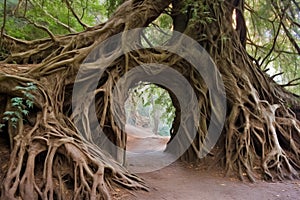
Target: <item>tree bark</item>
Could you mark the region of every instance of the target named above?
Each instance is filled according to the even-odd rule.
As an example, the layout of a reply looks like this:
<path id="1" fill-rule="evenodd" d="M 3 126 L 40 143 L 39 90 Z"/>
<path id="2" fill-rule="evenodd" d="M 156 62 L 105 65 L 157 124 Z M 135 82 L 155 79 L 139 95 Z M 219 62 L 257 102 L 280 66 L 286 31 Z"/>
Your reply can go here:
<path id="1" fill-rule="evenodd" d="M 55 40 L 46 39 L 27 42 L 4 36 L 3 43 L 6 50 L 11 53 L 1 63 L 0 73 L 1 113 L 0 118 L 2 119 L 4 111 L 10 111 L 12 97 L 24 97 L 22 91 L 16 90 L 16 86 L 25 86 L 29 82 L 37 86 L 37 90 L 32 91 L 34 98 L 34 104 L 27 121 L 20 119 L 17 128 L 4 128 L 3 132 L 9 135 L 13 142 L 9 166 L 1 190 L 1 199 L 63 199 L 66 192 L 73 192 L 72 199 L 109 199 L 114 187 L 124 187 L 132 189 L 147 189 L 142 180 L 128 172 L 122 165 L 122 154 L 126 147 L 126 135 L 113 118 L 114 109 L 112 95 L 115 84 L 122 76 L 135 67 L 147 63 L 158 63 L 167 65 L 181 73 L 189 82 L 197 95 L 201 116 L 196 137 L 191 141 L 191 145 L 180 158 L 190 162 L 196 162 L 200 160 L 199 156 L 207 130 L 212 111 L 216 109 L 210 105 L 209 92 L 202 78 L 188 62 L 177 55 L 157 48 L 138 50 L 116 58 L 103 74 L 93 95 L 82 96 L 88 109 L 82 111 L 80 105 L 72 110 L 72 92 L 75 79 L 81 64 L 88 54 L 98 45 L 115 34 L 132 29 L 147 26 L 155 19 L 171 4 L 171 0 L 155 0 L 134 1 L 130 0 L 123 3 L 106 23 L 90 28 L 83 32 L 64 36 L 55 36 Z M 257 178 L 273 179 L 281 179 L 298 177 L 300 168 L 300 122 L 290 108 L 300 104 L 300 99 L 278 85 L 255 65 L 248 56 L 241 38 L 241 29 L 234 29 L 232 25 L 232 14 L 236 6 L 233 1 L 194 1 L 202 5 L 194 13 L 198 18 L 176 26 L 178 30 L 193 38 L 206 49 L 216 64 L 222 76 L 226 91 L 227 105 L 226 122 L 218 145 L 213 149 L 211 154 L 216 162 L 225 164 L 228 173 L 234 172 L 242 179 L 246 176 L 253 181 Z M 170 91 L 170 95 L 176 109 L 176 115 L 171 132 L 171 139 L 166 150 L 175 153 L 180 150 L 182 141 L 191 140 L 188 130 L 176 137 L 181 115 L 181 109 L 174 94 Z M 89 98 L 95 96 L 97 119 L 90 119 L 91 105 L 87 103 Z M 100 122 L 103 131 L 96 140 L 92 135 L 95 127 L 89 126 Z M 83 128 L 79 131 L 75 124 L 74 119 L 81 114 L 85 117 L 80 122 Z M 128 79 L 129 83 L 123 87 L 130 89 L 135 79 Z M 114 56 L 103 55 L 103 62 L 109 61 Z M 109 55 L 118 55 L 119 49 L 112 49 Z M 108 146 L 108 140 L 120 149 Z M 94 78 L 98 74 L 91 74 L 89 78 Z M 175 19 L 175 24 L 181 23 Z M 125 102 L 124 97 L 120 105 Z M 11 127 L 9 122 L 6 127 Z M 37 169 L 43 172 L 39 174 Z"/>

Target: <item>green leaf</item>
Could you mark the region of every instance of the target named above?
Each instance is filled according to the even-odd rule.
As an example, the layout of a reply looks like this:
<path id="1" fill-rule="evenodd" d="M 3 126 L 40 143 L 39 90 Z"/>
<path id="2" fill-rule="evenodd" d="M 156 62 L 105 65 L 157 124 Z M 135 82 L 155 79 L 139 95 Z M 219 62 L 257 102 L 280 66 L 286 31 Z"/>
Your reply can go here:
<path id="1" fill-rule="evenodd" d="M 37 86 L 36 85 L 32 85 L 31 87 L 30 85 L 31 90 L 37 90 Z"/>
<path id="2" fill-rule="evenodd" d="M 151 102 L 150 101 L 146 102 L 144 105 L 143 103 L 144 107 L 146 107 L 151 105 Z"/>
<path id="3" fill-rule="evenodd" d="M 14 123 L 18 122 L 19 118 L 15 117 L 11 117 L 13 118 L 10 118 L 10 120 L 13 124 Z"/>
<path id="4" fill-rule="evenodd" d="M 19 105 L 22 104 L 23 98 L 19 97 L 15 97 L 11 99 L 12 104 L 18 105 L 19 103 Z"/>
<path id="5" fill-rule="evenodd" d="M 26 105 L 28 108 L 32 108 L 33 106 L 33 101 L 29 100 L 26 100 Z"/>
<path id="6" fill-rule="evenodd" d="M 24 90 L 26 88 L 21 86 L 16 86 L 15 89 L 18 90 Z"/>
<path id="7" fill-rule="evenodd" d="M 26 86 L 26 91 L 32 91 L 37 89 L 37 87 L 32 83 L 26 83 L 29 84 L 27 88 Z"/>
<path id="8" fill-rule="evenodd" d="M 13 102 L 12 105 L 13 107 L 17 107 L 21 104 L 18 102 Z"/>
<path id="9" fill-rule="evenodd" d="M 22 110 L 21 112 L 26 116 L 30 113 L 29 112 L 28 110 Z"/>
<path id="10" fill-rule="evenodd" d="M 5 110 L 4 115 L 11 115 L 9 116 L 15 115 L 15 112 L 11 111 L 6 111 Z"/>
<path id="11" fill-rule="evenodd" d="M 35 99 L 34 98 L 34 96 L 30 93 L 24 93 L 25 97 L 26 97 L 31 100 Z"/>

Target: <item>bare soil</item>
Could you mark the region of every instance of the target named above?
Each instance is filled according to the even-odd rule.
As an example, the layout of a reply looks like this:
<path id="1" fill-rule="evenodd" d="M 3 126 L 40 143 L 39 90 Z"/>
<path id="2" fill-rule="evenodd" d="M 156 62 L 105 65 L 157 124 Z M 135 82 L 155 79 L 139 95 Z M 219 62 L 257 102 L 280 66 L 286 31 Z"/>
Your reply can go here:
<path id="1" fill-rule="evenodd" d="M 162 169 L 153 172 L 145 173 L 139 173 L 138 175 L 144 179 L 146 183 L 150 188 L 150 192 L 140 191 L 134 191 L 133 194 L 124 194 L 119 198 L 123 200 L 191 200 L 231 200 L 235 199 L 252 200 L 258 199 L 269 200 L 278 199 L 291 200 L 300 199 L 300 180 L 290 180 L 282 182 L 273 182 L 257 181 L 256 183 L 242 182 L 235 178 L 229 178 L 224 176 L 224 170 L 215 168 L 209 170 L 204 166 L 193 166 L 189 164 L 177 161 Z M 126 130 L 128 134 L 128 144 L 127 149 L 133 152 L 154 151 L 158 154 L 164 155 L 163 150 L 168 139 L 168 138 L 153 135 L 149 130 L 138 127 L 126 126 Z M 145 168 L 149 163 L 149 158 L 138 156 L 136 158 L 130 157 L 128 167 L 134 169 L 137 162 L 137 168 L 142 168 L 144 163 Z"/>
<path id="2" fill-rule="evenodd" d="M 214 168 L 209 170 L 202 166 L 193 166 L 189 164 L 177 161 L 162 169 L 153 172 L 145 173 L 139 173 L 138 175 L 143 178 L 146 183 L 150 188 L 149 192 L 143 191 L 133 191 L 129 193 L 124 190 L 112 191 L 114 199 L 127 200 L 216 200 L 232 200 L 236 199 L 251 200 L 261 199 L 266 200 L 293 200 L 300 199 L 300 181 L 296 180 L 270 183 L 270 182 L 259 181 L 255 183 L 246 183 L 234 178 L 225 178 L 223 170 Z M 155 155 L 161 156 L 165 156 L 163 150 L 169 138 L 157 136 L 153 135 L 150 130 L 136 127 L 130 127 L 126 126 L 127 132 L 131 131 L 132 133 L 128 134 L 128 150 L 133 153 L 129 160 L 128 167 L 134 169 L 145 167 L 150 164 L 147 157 L 134 157 L 134 153 L 149 152 L 155 152 Z M 8 167 L 9 151 L 8 138 L 0 137 L 0 182 L 1 184 Z"/>
<path id="3" fill-rule="evenodd" d="M 0 131 L 0 184 L 2 188 L 2 184 L 6 171 L 7 173 L 8 167 L 8 163 L 10 154 L 9 140 L 4 133 Z"/>

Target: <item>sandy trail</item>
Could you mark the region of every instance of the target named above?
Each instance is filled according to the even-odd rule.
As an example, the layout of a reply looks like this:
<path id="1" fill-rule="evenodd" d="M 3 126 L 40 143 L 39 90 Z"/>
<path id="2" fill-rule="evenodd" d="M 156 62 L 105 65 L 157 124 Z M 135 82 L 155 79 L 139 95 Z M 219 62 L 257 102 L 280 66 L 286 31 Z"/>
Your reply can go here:
<path id="1" fill-rule="evenodd" d="M 161 169 L 147 173 L 138 173 L 150 187 L 150 192 L 138 191 L 133 194 L 125 194 L 119 199 L 130 200 L 216 200 L 257 200 L 293 200 L 300 199 L 300 180 L 271 183 L 262 181 L 255 183 L 244 183 L 234 178 L 225 178 L 222 170 L 213 169 L 209 171 L 202 167 L 193 167 L 185 163 L 179 162 L 175 162 Z M 157 162 L 151 162 L 151 159 L 163 159 L 170 159 L 163 151 L 168 138 L 154 136 L 150 130 L 130 126 L 126 126 L 128 132 L 130 132 L 128 139 L 128 145 L 129 155 L 127 155 L 128 166 L 129 170 L 135 170 L 152 169 Z M 142 155 L 148 152 L 151 152 L 157 157 L 149 159 L 149 155 Z"/>

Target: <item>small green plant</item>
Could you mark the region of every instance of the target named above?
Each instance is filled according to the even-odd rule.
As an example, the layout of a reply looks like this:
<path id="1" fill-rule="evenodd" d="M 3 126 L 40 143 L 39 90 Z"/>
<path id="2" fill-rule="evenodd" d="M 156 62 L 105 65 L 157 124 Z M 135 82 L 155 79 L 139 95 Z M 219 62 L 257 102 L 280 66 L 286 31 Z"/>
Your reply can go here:
<path id="1" fill-rule="evenodd" d="M 33 107 L 34 101 L 34 96 L 32 95 L 32 91 L 36 90 L 38 88 L 32 83 L 27 83 L 27 86 L 24 87 L 20 86 L 16 86 L 15 89 L 20 91 L 23 95 L 23 97 L 14 97 L 10 99 L 11 103 L 11 110 L 5 111 L 3 115 L 3 120 L 6 121 L 10 122 L 13 127 L 16 128 L 17 126 L 18 121 L 24 117 L 22 116 L 25 116 L 29 114 L 29 109 Z M 6 125 L 4 124 L 0 124 L 0 129 L 4 127 Z"/>

